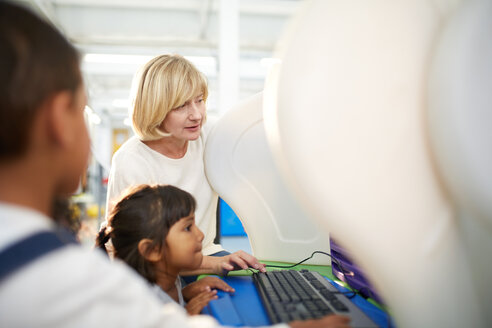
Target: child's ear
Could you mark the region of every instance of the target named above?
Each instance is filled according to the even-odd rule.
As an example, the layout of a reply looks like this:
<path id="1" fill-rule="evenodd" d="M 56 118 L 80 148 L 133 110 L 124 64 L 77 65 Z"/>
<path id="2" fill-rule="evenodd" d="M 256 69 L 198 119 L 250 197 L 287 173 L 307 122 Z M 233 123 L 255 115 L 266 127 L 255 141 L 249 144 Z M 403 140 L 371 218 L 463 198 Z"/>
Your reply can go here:
<path id="1" fill-rule="evenodd" d="M 70 92 L 66 91 L 58 92 L 48 101 L 47 106 L 49 107 L 48 122 L 48 133 L 54 142 L 61 145 L 65 145 L 73 138 L 72 134 L 73 130 L 70 124 L 70 117 L 69 115 L 72 110 L 73 96 Z"/>
<path id="2" fill-rule="evenodd" d="M 142 239 L 138 244 L 138 249 L 140 254 L 148 261 L 152 262 L 156 262 L 161 260 L 161 253 L 158 246 L 153 246 L 152 244 L 153 242 L 149 239 Z"/>

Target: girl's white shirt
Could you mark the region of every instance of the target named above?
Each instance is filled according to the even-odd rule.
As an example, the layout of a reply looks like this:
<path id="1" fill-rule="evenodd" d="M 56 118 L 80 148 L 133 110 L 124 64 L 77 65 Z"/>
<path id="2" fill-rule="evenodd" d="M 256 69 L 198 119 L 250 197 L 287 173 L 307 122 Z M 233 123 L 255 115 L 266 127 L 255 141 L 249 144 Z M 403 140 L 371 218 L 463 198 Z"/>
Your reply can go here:
<path id="1" fill-rule="evenodd" d="M 178 302 L 177 302 L 166 293 L 160 286 L 156 284 L 152 284 L 151 287 L 153 291 L 156 295 L 164 304 L 169 303 L 175 303 L 180 305 L 183 307 L 187 304 L 184 300 L 182 293 L 182 288 L 181 280 L 178 275 L 178 277 L 175 282 L 176 290 L 177 288 L 178 298 Z"/>

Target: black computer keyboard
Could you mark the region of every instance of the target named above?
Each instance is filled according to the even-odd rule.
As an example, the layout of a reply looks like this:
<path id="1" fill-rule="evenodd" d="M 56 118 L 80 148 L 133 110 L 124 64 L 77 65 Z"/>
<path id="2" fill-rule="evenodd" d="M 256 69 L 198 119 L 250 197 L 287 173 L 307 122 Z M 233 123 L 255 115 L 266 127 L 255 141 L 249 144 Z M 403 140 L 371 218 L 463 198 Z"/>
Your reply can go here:
<path id="1" fill-rule="evenodd" d="M 282 271 L 274 271 L 263 273 L 254 273 L 252 277 L 268 316 L 272 323 L 289 322 L 295 320 L 315 319 L 330 314 L 341 314 L 351 317 L 351 327 L 377 327 L 377 325 L 346 297 L 317 272 L 305 270 L 298 271 L 292 270 L 284 270 Z"/>

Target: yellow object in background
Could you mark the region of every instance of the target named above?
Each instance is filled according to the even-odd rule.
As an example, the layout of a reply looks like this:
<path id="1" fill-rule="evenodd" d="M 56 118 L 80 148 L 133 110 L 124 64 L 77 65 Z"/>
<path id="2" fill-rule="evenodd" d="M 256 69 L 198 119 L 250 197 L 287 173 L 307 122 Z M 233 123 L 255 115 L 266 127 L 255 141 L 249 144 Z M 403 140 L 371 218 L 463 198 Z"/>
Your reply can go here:
<path id="1" fill-rule="evenodd" d="M 91 204 L 93 205 L 88 205 L 86 211 L 88 217 L 92 219 L 97 219 L 99 216 L 99 206 L 96 204 Z M 104 216 L 104 209 L 101 209 L 101 216 Z"/>

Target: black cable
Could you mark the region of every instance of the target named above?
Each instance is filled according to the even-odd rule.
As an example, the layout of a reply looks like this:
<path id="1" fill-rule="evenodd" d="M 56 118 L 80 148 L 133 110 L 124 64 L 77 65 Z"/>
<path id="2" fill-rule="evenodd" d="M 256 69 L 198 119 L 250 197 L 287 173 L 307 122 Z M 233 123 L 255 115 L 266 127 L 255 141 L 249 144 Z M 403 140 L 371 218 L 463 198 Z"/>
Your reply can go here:
<path id="1" fill-rule="evenodd" d="M 345 271 L 346 271 L 337 259 L 332 256 L 331 254 L 321 251 L 314 251 L 309 257 L 295 264 L 290 265 L 286 266 L 274 265 L 264 265 L 267 267 L 286 268 L 292 268 L 301 264 L 312 258 L 313 258 L 314 255 L 318 253 L 326 255 L 330 257 L 333 262 L 335 262 L 340 269 L 345 279 L 347 279 L 345 275 Z"/>

